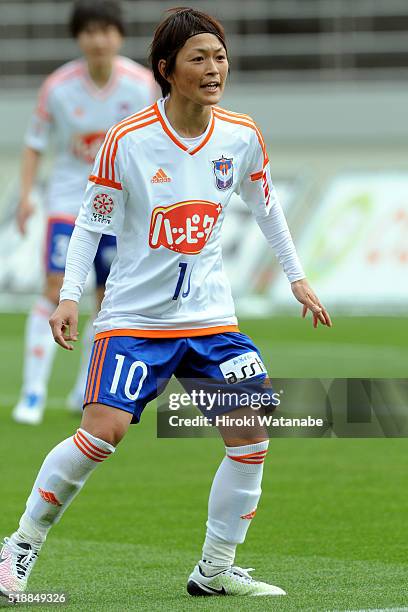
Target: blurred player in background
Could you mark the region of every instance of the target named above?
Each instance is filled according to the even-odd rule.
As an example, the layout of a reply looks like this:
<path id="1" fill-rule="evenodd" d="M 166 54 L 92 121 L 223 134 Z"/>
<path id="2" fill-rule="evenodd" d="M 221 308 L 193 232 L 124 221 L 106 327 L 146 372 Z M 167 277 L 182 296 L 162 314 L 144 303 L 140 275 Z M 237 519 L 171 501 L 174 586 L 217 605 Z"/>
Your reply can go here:
<path id="1" fill-rule="evenodd" d="M 165 97 L 110 129 L 95 164 L 70 243 L 60 304 L 50 320 L 56 342 L 68 350 L 73 348 L 66 340 L 77 340 L 78 302 L 102 235 L 117 235 L 119 249 L 107 282 L 106 293 L 95 326 L 97 332 L 88 378 L 81 428 L 49 452 L 39 472 L 17 531 L 4 541 L 0 571 L 0 592 L 24 591 L 31 570 L 52 525 L 57 522 L 96 467 L 110 457 L 132 423 L 138 423 L 146 404 L 156 397 L 172 374 L 187 382 L 200 378 L 212 382 L 222 379 L 223 390 L 238 390 L 240 385 L 228 384 L 234 378 L 251 386 L 252 393 L 272 393 L 259 350 L 248 336 L 239 332 L 229 284 L 222 267 L 220 236 L 225 212 L 233 193 L 240 193 L 278 257 L 297 300 L 313 312 L 314 321 L 330 327 L 330 318 L 307 282 L 271 180 L 268 159 L 262 135 L 252 118 L 216 106 L 222 95 L 228 71 L 228 59 L 223 28 L 214 18 L 193 9 L 173 9 L 155 31 L 151 52 L 152 69 Z M 269 441 L 264 426 L 243 429 L 219 428 L 227 449 L 214 479 L 209 498 L 207 529 L 201 558 L 188 579 L 187 591 L 192 595 L 232 595 L 265 596 L 285 595 L 284 589 L 253 579 L 248 571 L 234 565 L 237 544 L 243 543 L 260 499 L 263 467 Z M 218 408 L 251 419 L 253 409 L 228 405 Z"/>
<path id="2" fill-rule="evenodd" d="M 46 282 L 44 292 L 29 315 L 26 327 L 23 384 L 20 400 L 13 412 L 13 418 L 18 422 L 36 424 L 41 422 L 46 401 L 48 381 L 55 353 L 55 343 L 49 328 L 48 319 L 58 303 L 64 272 L 67 248 L 93 162 L 108 129 L 120 120 L 154 101 L 157 89 L 150 71 L 130 59 L 117 55 L 123 43 L 124 30 L 120 4 L 113 0 L 80 0 L 74 4 L 70 22 L 70 30 L 83 54 L 83 58 L 69 62 L 50 75 L 40 90 L 37 107 L 26 136 L 22 167 L 21 196 L 17 212 L 18 227 L 23 235 L 26 231 L 27 221 L 34 210 L 30 198 L 42 154 L 48 146 L 50 135 L 55 139 L 56 156 L 47 191 L 46 204 L 48 218 L 45 250 Z M 94 262 L 96 277 L 96 307 L 99 311 L 111 262 L 116 252 L 116 239 L 112 236 L 104 236 L 99 245 Z M 80 370 L 74 387 L 68 399 L 68 406 L 81 411 L 87 370 L 93 337 L 92 320 L 89 320 L 83 335 L 83 348 Z"/>

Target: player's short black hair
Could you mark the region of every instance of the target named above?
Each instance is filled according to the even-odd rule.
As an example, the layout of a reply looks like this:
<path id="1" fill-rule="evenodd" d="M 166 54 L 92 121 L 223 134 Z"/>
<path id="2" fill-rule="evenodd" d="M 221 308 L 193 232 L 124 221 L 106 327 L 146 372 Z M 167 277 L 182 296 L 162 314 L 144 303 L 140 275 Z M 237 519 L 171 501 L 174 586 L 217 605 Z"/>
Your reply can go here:
<path id="1" fill-rule="evenodd" d="M 159 61 L 162 59 L 166 60 L 166 76 L 170 76 L 174 69 L 178 51 L 183 47 L 185 43 L 190 37 L 198 34 L 207 33 L 214 34 L 220 41 L 227 53 L 224 28 L 215 18 L 201 11 L 185 7 L 176 7 L 168 10 L 165 18 L 156 28 L 150 50 L 150 61 L 155 79 L 161 88 L 164 97 L 170 93 L 171 87 L 169 83 L 160 73 L 158 67 Z"/>
<path id="2" fill-rule="evenodd" d="M 91 23 L 100 23 L 104 25 L 112 25 L 116 27 L 122 35 L 126 34 L 123 20 L 121 4 L 119 0 L 76 0 L 73 5 L 69 25 L 70 33 L 74 39 Z"/>

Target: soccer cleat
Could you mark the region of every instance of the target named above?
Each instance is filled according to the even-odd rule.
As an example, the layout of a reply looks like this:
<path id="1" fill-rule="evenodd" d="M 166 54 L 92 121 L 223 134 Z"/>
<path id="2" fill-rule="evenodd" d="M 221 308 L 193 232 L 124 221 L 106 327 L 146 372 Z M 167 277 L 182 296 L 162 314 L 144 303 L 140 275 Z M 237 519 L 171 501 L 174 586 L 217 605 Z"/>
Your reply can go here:
<path id="1" fill-rule="evenodd" d="M 12 417 L 17 423 L 33 425 L 41 424 L 45 407 L 45 399 L 42 395 L 30 393 L 32 394 L 25 394 L 12 411 Z"/>
<path id="2" fill-rule="evenodd" d="M 14 593 L 22 593 L 26 588 L 28 579 L 35 562 L 38 558 L 38 554 L 29 543 L 21 543 L 17 544 L 10 538 L 6 537 L 2 548 L 0 552 L 0 595 L 7 596 Z"/>
<path id="3" fill-rule="evenodd" d="M 189 577 L 187 585 L 187 590 L 190 595 L 197 596 L 231 595 L 236 596 L 271 596 L 286 595 L 285 591 L 279 587 L 255 580 L 248 574 L 253 568 L 244 569 L 234 566 L 211 576 L 206 577 L 198 563 Z"/>

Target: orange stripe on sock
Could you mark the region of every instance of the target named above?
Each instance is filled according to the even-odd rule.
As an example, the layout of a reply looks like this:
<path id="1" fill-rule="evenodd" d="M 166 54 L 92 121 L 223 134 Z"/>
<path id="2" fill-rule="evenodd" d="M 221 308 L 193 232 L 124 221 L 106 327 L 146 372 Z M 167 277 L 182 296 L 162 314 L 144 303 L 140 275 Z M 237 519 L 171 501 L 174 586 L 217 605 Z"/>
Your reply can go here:
<path id="1" fill-rule="evenodd" d="M 84 435 L 82 431 L 78 430 L 77 430 L 76 434 L 79 438 L 82 441 L 88 444 L 90 448 L 90 450 L 94 450 L 106 456 L 107 456 L 112 453 L 110 452 L 112 451 L 106 451 L 95 445 Z"/>
<path id="2" fill-rule="evenodd" d="M 251 453 L 244 455 L 239 455 L 235 456 L 231 455 L 227 455 L 232 461 L 248 464 L 259 464 L 263 463 L 267 453 L 267 450 Z"/>
<path id="3" fill-rule="evenodd" d="M 99 364 L 99 367 L 96 381 L 95 390 L 93 398 L 93 402 L 96 402 L 98 398 L 101 379 L 102 371 L 103 371 L 104 361 L 109 341 L 109 337 L 103 341 L 105 343 L 104 344 Z"/>
<path id="4" fill-rule="evenodd" d="M 267 450 L 262 450 L 264 451 L 258 451 L 256 452 L 243 455 L 238 455 L 232 456 L 228 455 L 232 458 L 234 457 L 245 458 L 255 458 L 259 456 L 264 456 L 267 454 Z"/>
<path id="5" fill-rule="evenodd" d="M 81 452 L 88 458 L 96 462 L 101 462 L 104 460 L 97 459 L 93 457 L 85 451 L 83 447 L 81 446 L 76 438 L 76 436 L 74 436 L 73 439 L 73 441 Z"/>
<path id="6" fill-rule="evenodd" d="M 246 460 L 242 460 L 237 458 L 233 458 L 231 457 L 234 461 L 246 464 L 260 464 L 264 463 L 264 460 L 252 461 Z"/>
<path id="7" fill-rule="evenodd" d="M 263 458 L 253 459 L 252 460 L 248 459 L 242 459 L 238 457 L 231 457 L 233 456 L 229 457 L 229 458 L 237 462 L 249 464 L 260 464 L 264 462 L 264 460 Z"/>
<path id="8" fill-rule="evenodd" d="M 78 435 L 78 431 L 75 437 L 77 441 L 81 446 L 84 449 L 94 458 L 100 459 L 102 461 L 107 458 L 107 455 L 105 455 L 100 452 L 95 451 L 88 445 L 86 441 L 82 440 Z"/>

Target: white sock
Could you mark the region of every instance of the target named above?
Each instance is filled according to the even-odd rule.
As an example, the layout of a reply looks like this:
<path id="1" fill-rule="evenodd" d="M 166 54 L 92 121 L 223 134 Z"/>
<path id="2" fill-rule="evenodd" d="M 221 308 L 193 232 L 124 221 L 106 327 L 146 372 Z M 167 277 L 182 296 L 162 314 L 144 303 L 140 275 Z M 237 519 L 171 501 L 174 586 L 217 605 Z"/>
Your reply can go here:
<path id="1" fill-rule="evenodd" d="M 56 344 L 53 338 L 49 324 L 49 318 L 56 308 L 55 304 L 44 297 L 41 297 L 31 311 L 27 320 L 25 334 L 25 348 L 23 378 L 23 393 L 26 394 L 46 395 L 47 386 L 56 348 Z"/>
<path id="2" fill-rule="evenodd" d="M 75 496 L 79 492 L 94 469 L 115 451 L 115 448 L 106 442 L 93 436 L 81 428 L 74 435 L 59 444 L 48 454 L 43 463 L 26 504 L 26 509 L 20 520 L 19 529 L 11 536 L 15 542 L 27 542 L 37 549 L 41 547 L 47 536 L 49 530 L 60 518 Z"/>
<path id="3" fill-rule="evenodd" d="M 87 322 L 82 335 L 82 342 L 80 363 L 79 370 L 74 387 L 73 392 L 76 397 L 81 396 L 83 397 L 85 393 L 90 358 L 93 346 L 94 336 L 95 334 L 93 326 L 93 319 L 89 319 Z"/>
<path id="4" fill-rule="evenodd" d="M 225 567 L 230 567 L 234 561 L 237 544 L 244 542 L 248 528 L 255 513 L 261 493 L 261 484 L 263 472 L 263 464 L 268 448 L 269 440 L 255 444 L 236 447 L 226 447 L 226 454 L 214 478 L 209 499 L 208 509 L 207 532 L 203 548 L 202 561 L 205 569 Z"/>

